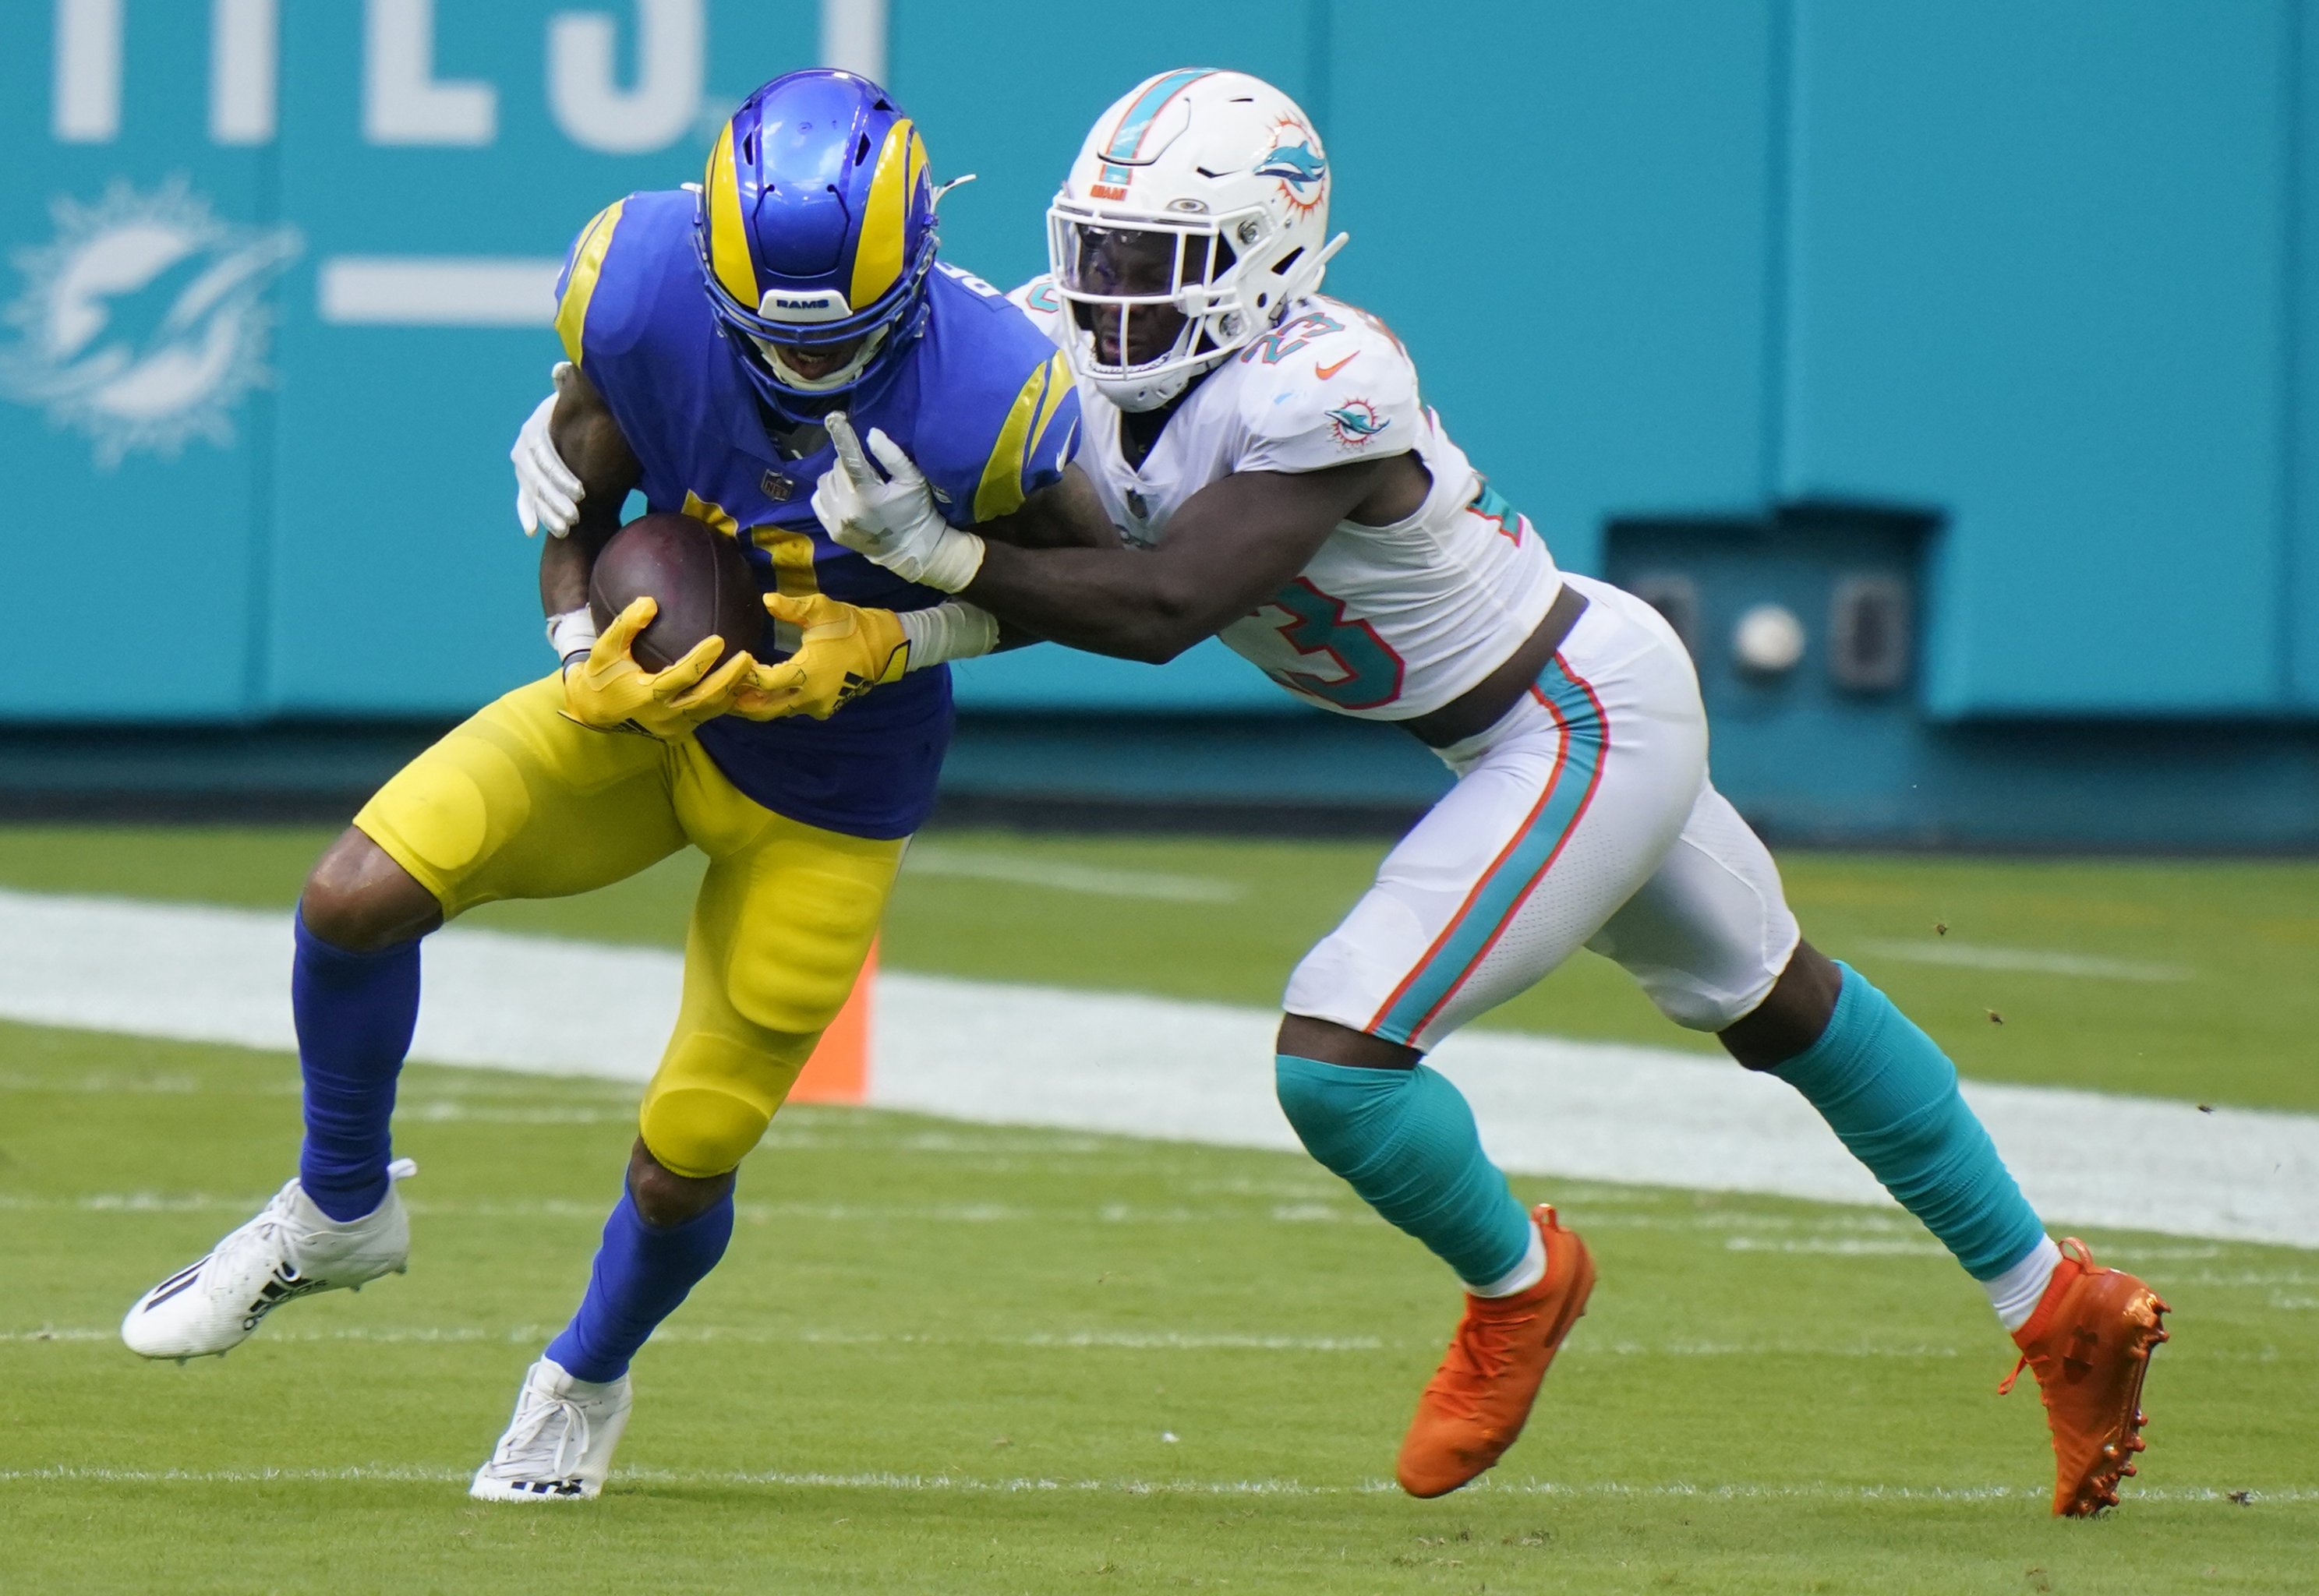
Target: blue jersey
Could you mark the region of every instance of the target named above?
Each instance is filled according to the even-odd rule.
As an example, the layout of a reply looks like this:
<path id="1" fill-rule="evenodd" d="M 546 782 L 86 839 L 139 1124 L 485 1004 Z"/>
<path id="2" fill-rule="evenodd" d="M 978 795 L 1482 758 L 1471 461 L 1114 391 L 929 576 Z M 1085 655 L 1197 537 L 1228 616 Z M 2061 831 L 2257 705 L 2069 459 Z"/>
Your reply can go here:
<path id="1" fill-rule="evenodd" d="M 934 605 L 946 595 L 904 581 L 826 537 L 808 503 L 814 487 L 835 456 L 817 430 L 807 453 L 792 458 L 775 442 L 733 349 L 712 320 L 693 239 L 695 197 L 682 190 L 633 194 L 594 217 L 575 240 L 560 283 L 556 324 L 566 351 L 608 404 L 643 470 L 642 491 L 652 510 L 687 512 L 736 538 L 764 589 L 901 610 Z M 949 520 L 964 527 L 1014 511 L 1028 494 L 1059 478 L 1078 435 L 1078 410 L 1069 369 L 1043 333 L 986 283 L 941 265 L 929 276 L 926 327 L 887 382 L 845 406 L 859 433 L 880 428 L 917 462 Z M 855 699 L 825 722 L 799 717 L 760 724 L 726 716 L 699 727 L 699 744 L 737 789 L 765 807 L 802 822 L 853 835 L 887 840 L 913 833 L 926 818 L 952 724 L 949 671 L 925 668 Z M 765 636 L 746 642 L 762 660 L 781 658 L 796 640 L 768 621 Z"/>

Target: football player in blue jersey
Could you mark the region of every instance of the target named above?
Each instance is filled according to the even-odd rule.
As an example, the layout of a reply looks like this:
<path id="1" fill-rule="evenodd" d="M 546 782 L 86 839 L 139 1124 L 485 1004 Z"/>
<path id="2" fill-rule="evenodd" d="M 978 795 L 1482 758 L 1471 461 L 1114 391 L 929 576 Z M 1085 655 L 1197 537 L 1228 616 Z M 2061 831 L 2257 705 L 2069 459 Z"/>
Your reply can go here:
<path id="1" fill-rule="evenodd" d="M 629 1358 L 726 1250 L 735 1175 L 855 983 L 908 836 L 925 819 L 952 721 L 945 660 L 992 645 L 995 621 L 829 541 L 808 502 L 833 456 L 823 417 L 839 405 L 907 447 L 961 526 L 1010 514 L 1062 478 L 1078 417 L 1069 367 L 1044 335 L 987 284 L 940 263 L 926 146 L 913 123 L 874 83 L 817 69 L 777 78 L 747 98 L 720 132 L 699 187 L 627 195 L 582 229 L 562 277 L 556 325 L 570 366 L 517 447 L 525 509 L 549 526 L 539 584 L 562 670 L 492 703 L 391 779 L 319 861 L 300 900 L 293 982 L 306 1116 L 299 1172 L 257 1217 L 138 1300 L 122 1327 L 128 1346 L 152 1358 L 224 1353 L 285 1300 L 402 1271 L 409 1245 L 388 1123 L 420 1003 L 420 939 L 478 903 L 579 893 L 623 879 L 690 843 L 709 857 L 689 933 L 681 1014 L 640 1109 L 639 1132 L 579 1312 L 525 1376 L 511 1426 L 472 1483 L 479 1499 L 552 1500 L 597 1495 L 629 1411 Z M 710 672 L 716 638 L 658 673 L 637 665 L 627 646 L 654 610 L 641 599 L 596 636 L 586 602 L 589 573 L 632 488 L 656 511 L 685 511 L 736 539 L 763 588 L 770 621 Z"/>

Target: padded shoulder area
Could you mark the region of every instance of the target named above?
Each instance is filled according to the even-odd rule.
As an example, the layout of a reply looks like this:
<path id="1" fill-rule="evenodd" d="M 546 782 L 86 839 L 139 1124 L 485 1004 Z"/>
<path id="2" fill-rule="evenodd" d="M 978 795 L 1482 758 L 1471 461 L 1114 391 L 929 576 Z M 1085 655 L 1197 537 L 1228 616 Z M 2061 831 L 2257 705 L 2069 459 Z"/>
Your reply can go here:
<path id="1" fill-rule="evenodd" d="M 929 279 L 933 302 L 921 370 L 915 456 L 921 470 L 950 496 L 952 518 L 970 524 L 1014 511 L 1026 495 L 1059 477 L 1076 438 L 1078 409 L 1070 374 L 1058 350 L 1024 309 L 980 279 L 945 267 Z"/>
<path id="2" fill-rule="evenodd" d="M 1414 368 L 1401 344 L 1382 323 L 1340 302 L 1318 298 L 1299 302 L 1279 325 L 1232 356 L 1242 441 L 1235 470 L 1294 472 L 1322 469 L 1367 457 L 1403 453 L 1415 446 L 1423 423 Z"/>
<path id="3" fill-rule="evenodd" d="M 586 369 L 592 360 L 629 352 L 644 338 L 664 294 L 689 287 L 698 294 L 698 266 L 692 245 L 692 195 L 680 190 L 634 193 L 600 212 L 576 236 L 559 282 L 556 327 L 567 357 Z"/>

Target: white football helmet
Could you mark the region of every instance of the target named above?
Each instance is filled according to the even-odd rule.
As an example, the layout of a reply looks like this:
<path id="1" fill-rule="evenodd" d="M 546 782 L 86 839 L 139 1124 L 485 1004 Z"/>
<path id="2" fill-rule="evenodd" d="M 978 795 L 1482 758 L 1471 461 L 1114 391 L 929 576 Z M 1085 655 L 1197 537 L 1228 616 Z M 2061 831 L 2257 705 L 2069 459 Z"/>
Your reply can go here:
<path id="1" fill-rule="evenodd" d="M 1245 73 L 1186 68 L 1150 78 L 1103 113 L 1049 211 L 1050 266 L 1069 316 L 1064 350 L 1074 370 L 1124 410 L 1149 410 L 1171 401 L 1197 376 L 1277 323 L 1288 303 L 1318 291 L 1328 259 L 1346 240 L 1326 233 L 1331 176 L 1320 139 L 1299 107 L 1282 91 Z"/>

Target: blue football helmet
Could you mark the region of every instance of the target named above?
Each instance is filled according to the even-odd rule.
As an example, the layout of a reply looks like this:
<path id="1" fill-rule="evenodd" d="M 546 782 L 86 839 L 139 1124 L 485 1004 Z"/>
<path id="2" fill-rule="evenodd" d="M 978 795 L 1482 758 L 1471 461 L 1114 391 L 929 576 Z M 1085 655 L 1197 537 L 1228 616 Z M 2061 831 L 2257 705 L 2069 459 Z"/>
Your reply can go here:
<path id="1" fill-rule="evenodd" d="M 925 277 L 937 252 L 935 196 L 923 138 L 880 86 L 853 73 L 817 68 L 789 73 L 764 85 L 743 103 L 717 137 L 699 197 L 695 230 L 704 281 L 715 315 L 757 392 L 776 413 L 793 422 L 814 421 L 889 377 L 926 317 Z M 803 356 L 806 367 L 828 367 L 828 355 L 860 341 L 835 367 L 802 372 L 787 356 Z"/>

